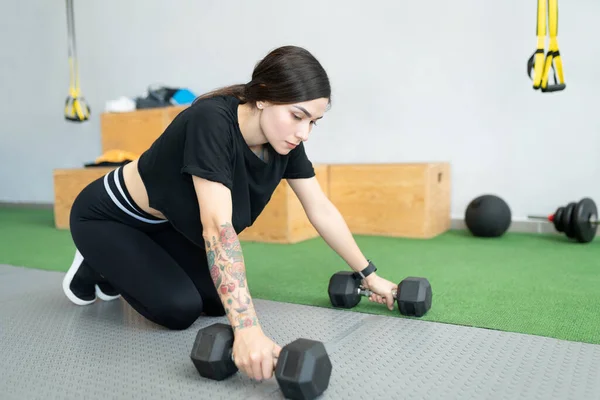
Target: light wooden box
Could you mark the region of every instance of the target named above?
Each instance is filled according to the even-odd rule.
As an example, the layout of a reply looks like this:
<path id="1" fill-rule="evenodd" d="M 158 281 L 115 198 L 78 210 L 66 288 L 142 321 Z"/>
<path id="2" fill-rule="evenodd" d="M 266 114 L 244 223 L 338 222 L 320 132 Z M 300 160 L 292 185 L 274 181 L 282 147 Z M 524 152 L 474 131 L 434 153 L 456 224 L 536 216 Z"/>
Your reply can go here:
<path id="1" fill-rule="evenodd" d="M 418 163 L 414 164 L 366 164 L 314 165 L 321 186 L 341 212 L 353 233 L 362 234 L 424 238 L 434 237 L 450 228 L 450 165 L 446 163 Z M 102 152 L 117 149 L 139 154 L 143 153 L 186 106 L 169 107 L 140 110 L 124 113 L 104 113 L 100 116 Z M 241 240 L 277 243 L 294 243 L 319 236 L 305 214 L 299 201 L 286 181 L 282 181 L 274 193 L 270 202 L 254 224 L 241 233 Z M 68 229 L 68 222 L 71 205 L 78 193 L 90 182 L 113 168 L 96 167 L 92 168 L 60 169 L 54 170 L 55 200 L 55 224 L 57 228 Z"/>
<path id="2" fill-rule="evenodd" d="M 184 110 L 188 106 L 172 106 L 167 107 L 144 109 L 121 113 L 102 113 L 100 116 L 100 123 L 102 152 L 115 149 L 127 151 L 140 155 L 151 146 L 154 141 L 162 134 L 167 127 L 180 112 Z"/>
<path id="3" fill-rule="evenodd" d="M 451 217 L 451 171 L 449 163 L 409 163 L 405 164 L 363 164 L 329 165 L 329 197 L 344 217 L 352 233 L 357 234 L 415 238 L 432 238 L 450 229 Z"/>
<path id="4" fill-rule="evenodd" d="M 53 170 L 54 188 L 54 211 L 55 227 L 59 229 L 69 229 L 69 222 L 70 212 L 74 201 L 77 196 L 88 184 L 109 172 L 116 167 L 93 167 L 91 168 L 57 169 Z"/>
<path id="5" fill-rule="evenodd" d="M 239 236 L 240 240 L 267 243 L 295 243 L 320 236 L 308 219 L 300 202 L 286 180 L 282 180 L 276 189 L 270 201 L 252 226 L 245 229 Z M 321 187 L 326 194 L 328 193 L 328 165 L 314 165 L 316 177 Z"/>

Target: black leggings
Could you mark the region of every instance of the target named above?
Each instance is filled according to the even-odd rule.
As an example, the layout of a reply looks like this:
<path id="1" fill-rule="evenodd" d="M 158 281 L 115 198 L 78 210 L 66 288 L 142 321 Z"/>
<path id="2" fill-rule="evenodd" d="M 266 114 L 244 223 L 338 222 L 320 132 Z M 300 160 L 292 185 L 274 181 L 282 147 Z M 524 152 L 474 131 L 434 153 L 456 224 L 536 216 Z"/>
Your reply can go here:
<path id="1" fill-rule="evenodd" d="M 202 314 L 213 316 L 224 316 L 225 311 L 210 276 L 205 249 L 198 247 L 173 228 L 168 221 L 159 219 L 144 212 L 134 203 L 125 188 L 121 167 L 89 184 L 77 197 L 72 208 L 70 218 L 70 231 L 76 247 L 90 267 L 104 277 L 136 311 L 151 321 L 170 329 L 187 329 Z"/>

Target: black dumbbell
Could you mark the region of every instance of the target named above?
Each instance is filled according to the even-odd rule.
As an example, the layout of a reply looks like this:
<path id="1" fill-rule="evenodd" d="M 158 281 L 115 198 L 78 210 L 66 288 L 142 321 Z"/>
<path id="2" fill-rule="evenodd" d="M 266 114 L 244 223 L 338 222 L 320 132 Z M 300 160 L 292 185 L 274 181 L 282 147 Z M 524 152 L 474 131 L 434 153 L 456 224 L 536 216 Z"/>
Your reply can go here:
<path id="1" fill-rule="evenodd" d="M 539 216 L 527 216 L 531 219 L 541 219 L 551 221 L 558 232 L 564 232 L 566 236 L 581 243 L 588 243 L 592 241 L 596 235 L 598 222 L 597 218 L 598 214 L 595 202 L 589 198 L 582 198 L 578 203 L 571 202 L 564 206 L 559 207 L 554 214 L 547 217 Z"/>
<path id="2" fill-rule="evenodd" d="M 332 365 L 323 343 L 315 340 L 300 338 L 284 346 L 281 351 L 275 367 L 274 375 L 284 396 L 289 399 L 305 400 L 314 399 L 323 393 L 328 387 L 332 369 Z M 231 326 L 223 323 L 217 323 L 199 330 L 196 337 L 190 356 L 193 363 L 201 376 L 214 380 L 221 381 L 235 374 L 239 370 L 234 362 L 232 355 L 234 336 Z"/>
<path id="3" fill-rule="evenodd" d="M 430 283 L 427 279 L 418 277 L 407 277 L 398 284 L 397 288 L 393 291 L 393 295 L 398 304 L 399 312 L 403 315 L 420 317 L 426 314 L 431 307 L 432 299 L 432 291 Z M 372 292 L 363 288 L 361 284 L 361 279 L 356 276 L 354 272 L 348 271 L 341 271 L 334 274 L 330 279 L 328 289 L 329 296 L 332 306 L 340 308 L 352 308 L 358 304 L 363 296 L 367 297 L 371 296 Z"/>

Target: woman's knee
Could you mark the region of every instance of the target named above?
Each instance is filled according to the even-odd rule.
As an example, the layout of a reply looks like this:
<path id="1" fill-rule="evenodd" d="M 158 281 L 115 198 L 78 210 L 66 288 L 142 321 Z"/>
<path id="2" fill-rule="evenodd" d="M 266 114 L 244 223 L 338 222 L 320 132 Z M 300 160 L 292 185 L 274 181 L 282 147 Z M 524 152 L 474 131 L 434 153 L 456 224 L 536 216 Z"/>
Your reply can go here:
<path id="1" fill-rule="evenodd" d="M 171 330 L 185 330 L 191 326 L 203 312 L 204 306 L 202 298 L 199 294 L 196 296 L 183 296 L 174 292 L 168 299 L 164 299 L 159 307 L 153 313 L 154 318 L 157 323 Z"/>

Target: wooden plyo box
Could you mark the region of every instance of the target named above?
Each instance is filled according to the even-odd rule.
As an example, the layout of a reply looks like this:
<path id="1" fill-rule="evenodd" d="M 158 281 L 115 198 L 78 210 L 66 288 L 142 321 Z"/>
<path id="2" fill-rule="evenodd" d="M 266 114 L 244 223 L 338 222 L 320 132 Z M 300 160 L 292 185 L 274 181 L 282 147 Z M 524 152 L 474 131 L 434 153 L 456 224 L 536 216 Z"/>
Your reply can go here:
<path id="1" fill-rule="evenodd" d="M 406 164 L 365 164 L 329 165 L 329 192 L 330 198 L 340 211 L 353 234 L 416 238 L 432 238 L 450 229 L 451 217 L 451 171 L 449 163 L 408 163 Z"/>
<path id="2" fill-rule="evenodd" d="M 151 146 L 154 141 L 163 133 L 166 128 L 180 112 L 184 110 L 188 106 L 173 106 L 167 107 L 144 109 L 121 113 L 104 113 L 100 115 L 102 153 L 115 149 L 127 151 L 140 155 Z"/>
<path id="3" fill-rule="evenodd" d="M 288 181 L 282 180 L 273 194 L 270 201 L 252 226 L 245 229 L 239 236 L 240 240 L 245 241 L 268 243 L 296 243 L 320 236 L 308 219 L 300 202 L 287 182 Z M 314 165 L 316 177 L 321 187 L 326 194 L 328 193 L 328 167 L 325 165 Z"/>
<path id="4" fill-rule="evenodd" d="M 70 212 L 74 201 L 78 194 L 91 182 L 101 177 L 116 167 L 92 167 L 90 168 L 58 169 L 53 170 L 54 188 L 54 211 L 55 227 L 59 229 L 69 229 L 69 222 Z"/>

